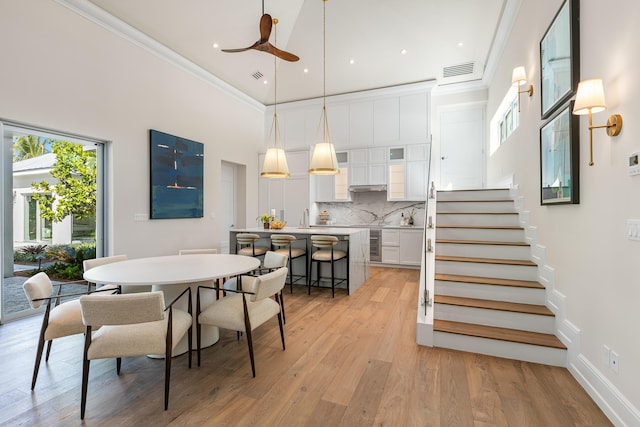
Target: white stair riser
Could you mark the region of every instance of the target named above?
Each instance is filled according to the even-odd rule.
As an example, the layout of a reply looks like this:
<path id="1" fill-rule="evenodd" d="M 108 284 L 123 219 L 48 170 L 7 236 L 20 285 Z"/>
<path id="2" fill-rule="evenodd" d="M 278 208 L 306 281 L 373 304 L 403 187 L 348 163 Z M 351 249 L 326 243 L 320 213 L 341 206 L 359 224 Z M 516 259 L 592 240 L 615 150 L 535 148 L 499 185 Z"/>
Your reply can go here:
<path id="1" fill-rule="evenodd" d="M 480 214 L 454 214 L 438 213 L 436 216 L 436 220 L 437 224 L 446 225 L 493 226 L 519 226 L 519 218 L 517 214 L 497 214 L 497 215 L 478 213 Z"/>
<path id="2" fill-rule="evenodd" d="M 481 338 L 436 331 L 434 333 L 434 346 L 506 358 L 550 365 L 562 367 L 566 367 L 567 355 L 566 350 L 533 345 L 516 343 L 491 339 Z"/>
<path id="3" fill-rule="evenodd" d="M 529 246 L 499 245 L 466 244 L 452 243 L 436 243 L 435 250 L 436 255 L 457 256 L 463 257 L 482 258 L 511 259 L 524 259 L 529 260 L 531 255 Z"/>
<path id="4" fill-rule="evenodd" d="M 514 212 L 515 210 L 513 201 L 507 201 L 493 202 L 489 201 L 485 202 L 480 201 L 468 202 L 441 201 L 439 200 L 437 204 L 437 212 Z"/>
<path id="5" fill-rule="evenodd" d="M 435 294 L 442 295 L 482 299 L 520 303 L 545 305 L 545 290 L 541 289 L 494 285 L 487 285 L 472 283 L 444 281 L 435 280 Z"/>
<path id="6" fill-rule="evenodd" d="M 436 233 L 436 238 L 440 239 L 457 240 L 495 241 L 504 242 L 524 242 L 525 240 L 524 229 L 493 229 L 473 228 L 469 229 L 461 228 L 437 228 Z"/>
<path id="7" fill-rule="evenodd" d="M 469 262 L 447 261 L 436 261 L 435 268 L 436 273 L 468 276 L 472 276 L 521 280 L 537 281 L 537 267 L 511 265 L 491 264 Z"/>
<path id="8" fill-rule="evenodd" d="M 472 307 L 456 306 L 454 305 L 435 303 L 434 316 L 435 319 L 482 325 L 550 334 L 555 333 L 555 318 L 551 316 L 538 315 Z"/>
<path id="9" fill-rule="evenodd" d="M 462 200 L 501 200 L 510 198 L 510 191 L 507 189 L 492 189 L 494 190 L 474 191 L 437 191 L 437 201 Z"/>

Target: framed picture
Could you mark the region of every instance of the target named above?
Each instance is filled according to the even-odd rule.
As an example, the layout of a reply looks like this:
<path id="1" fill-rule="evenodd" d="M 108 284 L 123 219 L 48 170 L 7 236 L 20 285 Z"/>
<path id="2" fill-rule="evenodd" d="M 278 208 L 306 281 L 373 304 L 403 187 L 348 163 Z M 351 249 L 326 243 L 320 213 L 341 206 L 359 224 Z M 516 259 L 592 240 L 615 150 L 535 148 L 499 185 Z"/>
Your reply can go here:
<path id="1" fill-rule="evenodd" d="M 540 43 L 541 77 L 541 114 L 543 119 L 547 119 L 565 102 L 575 94 L 580 77 L 579 66 L 580 62 L 579 53 L 579 0 L 565 0 L 543 37 Z"/>
<path id="2" fill-rule="evenodd" d="M 182 218 L 203 218 L 203 176 L 204 146 L 200 143 L 150 129 L 150 219 Z"/>
<path id="3" fill-rule="evenodd" d="M 571 113 L 574 101 L 571 101 L 557 111 L 555 115 L 545 124 L 540 128 L 540 167 L 541 205 L 570 204 L 579 204 L 579 117 Z"/>

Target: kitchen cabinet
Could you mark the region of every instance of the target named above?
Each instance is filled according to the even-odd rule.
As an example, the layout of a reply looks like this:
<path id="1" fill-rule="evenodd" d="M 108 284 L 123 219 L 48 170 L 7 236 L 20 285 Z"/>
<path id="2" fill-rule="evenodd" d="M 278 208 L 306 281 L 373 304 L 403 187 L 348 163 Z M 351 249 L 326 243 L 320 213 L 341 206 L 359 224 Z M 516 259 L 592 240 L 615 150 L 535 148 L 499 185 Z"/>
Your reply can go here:
<path id="1" fill-rule="evenodd" d="M 275 209 L 277 217 L 293 225 L 298 225 L 304 210 L 309 207 L 309 179 L 308 168 L 309 156 L 308 151 L 295 151 L 291 152 L 287 152 L 287 161 L 291 175 L 289 179 L 275 179 L 259 178 L 259 191 L 258 202 L 259 212 L 255 214 L 268 213 L 271 209 Z M 260 168 L 264 159 L 264 155 L 259 156 Z"/>
<path id="2" fill-rule="evenodd" d="M 378 147 L 376 148 L 368 148 L 350 150 L 349 174 L 349 178 L 350 185 L 382 185 L 386 184 L 386 147 Z"/>
<path id="3" fill-rule="evenodd" d="M 351 201 L 349 189 L 349 152 L 344 151 L 342 152 L 337 152 L 336 155 L 339 165 L 340 173 L 336 175 L 322 176 L 312 175 L 312 181 L 315 185 L 315 202 L 344 202 Z"/>
<path id="4" fill-rule="evenodd" d="M 423 231 L 420 227 L 413 229 L 382 229 L 382 263 L 389 264 L 393 264 L 411 266 L 420 266 L 422 257 L 422 241 Z"/>
<path id="5" fill-rule="evenodd" d="M 427 179 L 428 175 L 429 159 L 429 144 L 418 144 L 404 147 L 390 147 L 388 157 L 388 172 L 389 176 L 388 180 L 387 197 L 389 201 L 419 201 L 426 200 L 428 187 Z"/>

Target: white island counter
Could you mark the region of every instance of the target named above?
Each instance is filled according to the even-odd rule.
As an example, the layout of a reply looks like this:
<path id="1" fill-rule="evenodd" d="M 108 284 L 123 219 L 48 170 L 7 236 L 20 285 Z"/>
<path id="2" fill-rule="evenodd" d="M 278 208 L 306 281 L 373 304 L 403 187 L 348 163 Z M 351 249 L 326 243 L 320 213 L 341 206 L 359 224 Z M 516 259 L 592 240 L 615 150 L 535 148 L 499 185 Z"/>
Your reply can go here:
<path id="1" fill-rule="evenodd" d="M 308 228 L 286 227 L 282 229 L 267 229 L 255 227 L 256 228 L 234 229 L 230 231 L 230 251 L 235 253 L 236 243 L 236 233 L 250 233 L 257 234 L 263 237 L 257 244 L 263 246 L 270 246 L 270 234 L 288 234 L 293 235 L 299 240 L 294 243 L 294 247 L 305 247 L 308 253 L 311 254 L 311 242 L 309 236 L 314 235 L 332 235 L 337 237 L 341 240 L 337 245 L 336 249 L 344 250 L 348 249 L 349 257 L 349 268 L 347 269 L 344 262 L 340 261 L 335 264 L 337 278 L 345 278 L 348 270 L 349 278 L 349 294 L 353 293 L 369 278 L 369 228 L 350 228 L 336 227 Z M 295 260 L 294 265 L 294 274 L 304 274 L 305 270 L 301 261 Z M 330 273 L 326 265 L 323 264 L 322 277 L 330 277 Z M 346 283 L 342 283 L 336 288 L 346 288 Z"/>

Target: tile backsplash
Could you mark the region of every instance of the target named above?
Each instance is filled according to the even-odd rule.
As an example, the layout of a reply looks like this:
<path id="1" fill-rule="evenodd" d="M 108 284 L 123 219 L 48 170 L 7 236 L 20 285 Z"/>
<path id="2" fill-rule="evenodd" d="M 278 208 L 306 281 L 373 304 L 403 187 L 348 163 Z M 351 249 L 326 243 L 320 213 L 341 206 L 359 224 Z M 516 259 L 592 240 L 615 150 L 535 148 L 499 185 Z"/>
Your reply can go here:
<path id="1" fill-rule="evenodd" d="M 387 196 L 386 192 L 363 192 L 359 193 L 352 193 L 352 202 L 329 202 L 315 203 L 311 211 L 311 224 L 318 224 L 319 220 L 319 212 L 326 211 L 330 213 L 332 223 L 336 225 L 392 225 L 400 225 L 403 212 L 406 218 L 412 210 L 415 210 L 414 219 L 414 225 L 424 225 L 425 202 L 403 202 L 387 201 Z"/>

